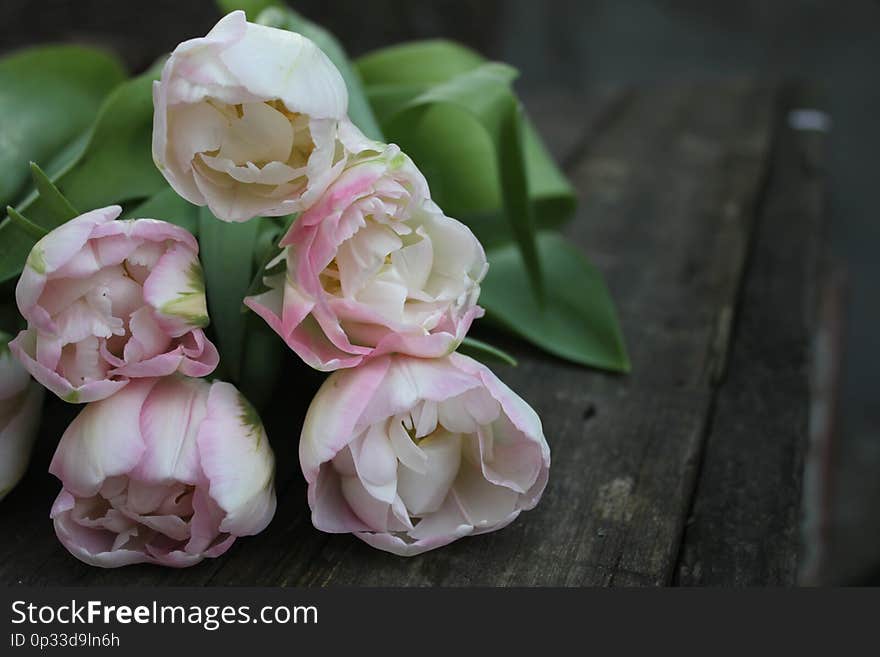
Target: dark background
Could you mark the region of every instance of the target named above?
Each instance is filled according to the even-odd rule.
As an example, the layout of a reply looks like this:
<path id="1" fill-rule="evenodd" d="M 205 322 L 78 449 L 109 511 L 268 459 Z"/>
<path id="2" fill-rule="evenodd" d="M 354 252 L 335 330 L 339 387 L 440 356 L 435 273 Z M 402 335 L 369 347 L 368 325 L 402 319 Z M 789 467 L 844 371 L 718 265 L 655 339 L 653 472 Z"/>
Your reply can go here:
<path id="1" fill-rule="evenodd" d="M 875 68 L 880 60 L 880 3 L 875 0 L 741 0 L 735 1 L 707 0 L 465 0 L 438 2 L 375 0 L 298 0 L 293 7 L 333 31 L 354 56 L 382 46 L 410 39 L 444 37 L 462 41 L 490 58 L 508 61 L 523 72 L 517 86 L 528 108 L 530 100 L 560 93 L 583 94 L 610 84 L 658 84 L 675 80 L 748 75 L 814 81 L 833 122 L 829 156 L 829 237 L 831 253 L 847 272 L 847 310 L 839 430 L 833 455 L 831 524 L 829 528 L 829 566 L 822 577 L 826 583 L 880 582 L 880 404 L 875 401 L 880 360 L 877 347 L 880 316 L 876 291 L 880 262 L 875 254 L 880 242 L 876 209 L 878 167 L 874 156 L 880 141 L 880 86 Z M 137 72 L 184 39 L 205 34 L 220 16 L 209 0 L 143 0 L 128 2 L 89 0 L 1 0 L 0 5 L 0 48 L 3 52 L 44 41 L 94 42 L 119 52 L 132 72 Z"/>

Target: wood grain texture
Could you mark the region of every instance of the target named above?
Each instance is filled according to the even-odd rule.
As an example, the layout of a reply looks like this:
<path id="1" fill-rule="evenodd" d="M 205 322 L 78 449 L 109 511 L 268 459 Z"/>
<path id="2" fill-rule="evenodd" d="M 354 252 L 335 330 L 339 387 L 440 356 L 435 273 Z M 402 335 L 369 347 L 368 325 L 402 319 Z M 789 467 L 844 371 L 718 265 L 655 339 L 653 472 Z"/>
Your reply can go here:
<path id="1" fill-rule="evenodd" d="M 581 197 L 580 211 L 566 231 L 605 275 L 618 306 L 634 369 L 629 376 L 609 375 L 565 363 L 481 326 L 474 335 L 495 340 L 519 357 L 520 367 L 495 367 L 501 377 L 539 411 L 553 454 L 550 483 L 541 504 L 501 532 L 467 539 L 426 555 L 403 560 L 371 549 L 353 537 L 324 535 L 311 526 L 294 448 L 304 409 L 318 380 L 309 374 L 297 387 L 297 401 L 278 398 L 264 416 L 278 454 L 279 511 L 270 528 L 260 536 L 240 540 L 225 556 L 180 572 L 144 566 L 102 572 L 79 564 L 57 544 L 46 516 L 58 484 L 45 471 L 46 455 L 0 512 L 0 533 L 9 537 L 0 548 L 0 582 L 42 584 L 93 584 L 420 585 L 662 585 L 672 582 L 707 434 L 720 426 L 712 414 L 731 343 L 739 293 L 752 238 L 755 208 L 767 169 L 779 96 L 777 88 L 744 80 L 609 93 L 587 104 L 555 99 L 527 106 L 555 156 L 564 162 Z"/>
<path id="2" fill-rule="evenodd" d="M 794 88 L 786 92 L 771 173 L 762 203 L 757 232 L 734 330 L 735 337 L 727 373 L 719 388 L 693 508 L 686 530 L 677 576 L 679 584 L 724 586 L 789 585 L 797 582 L 802 475 L 808 432 L 810 351 L 821 238 L 825 211 L 824 133 L 816 131 L 796 131 L 786 124 L 788 109 L 811 107 Z"/>

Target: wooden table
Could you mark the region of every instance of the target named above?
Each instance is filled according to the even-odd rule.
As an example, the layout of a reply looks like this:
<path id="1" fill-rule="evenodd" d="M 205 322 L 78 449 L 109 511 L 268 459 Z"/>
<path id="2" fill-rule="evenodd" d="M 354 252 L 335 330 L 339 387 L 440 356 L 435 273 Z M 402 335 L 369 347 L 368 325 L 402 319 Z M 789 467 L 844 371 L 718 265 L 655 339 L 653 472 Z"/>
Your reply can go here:
<path id="1" fill-rule="evenodd" d="M 297 374 L 298 388 L 277 398 L 265 417 L 278 457 L 278 512 L 267 532 L 241 540 L 224 556 L 182 571 L 142 565 L 114 570 L 93 569 L 75 560 L 58 543 L 47 515 L 59 483 L 45 472 L 53 446 L 70 413 L 52 401 L 32 468 L 24 482 L 0 506 L 0 581 L 7 584 L 352 585 L 542 585 L 791 584 L 797 580 L 801 486 L 808 422 L 811 329 L 823 222 L 823 134 L 788 128 L 787 113 L 805 102 L 798 89 L 743 80 L 606 92 L 591 99 L 541 98 L 528 106 L 553 151 L 565 165 L 581 196 L 580 211 L 567 231 L 605 275 L 618 305 L 633 364 L 630 376 L 614 376 L 571 365 L 510 340 L 503 344 L 519 358 L 519 368 L 496 367 L 501 377 L 540 412 L 553 455 L 550 482 L 541 504 L 499 533 L 467 539 L 420 557 L 402 559 L 374 550 L 350 536 L 321 534 L 311 526 L 295 450 L 302 414 L 319 378 Z"/>

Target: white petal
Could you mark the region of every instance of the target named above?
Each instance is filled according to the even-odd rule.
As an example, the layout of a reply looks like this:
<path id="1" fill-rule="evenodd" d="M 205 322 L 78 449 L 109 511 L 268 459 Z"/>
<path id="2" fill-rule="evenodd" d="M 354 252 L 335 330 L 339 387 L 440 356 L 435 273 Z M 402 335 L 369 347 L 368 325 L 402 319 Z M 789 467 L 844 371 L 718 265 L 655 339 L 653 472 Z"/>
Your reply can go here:
<path id="1" fill-rule="evenodd" d="M 494 485 L 485 479 L 479 468 L 465 462 L 462 466 L 457 477 L 453 489 L 465 515 L 473 526 L 478 529 L 487 527 L 505 520 L 516 510 L 519 497 L 518 493 L 506 487 Z"/>
<path id="2" fill-rule="evenodd" d="M 169 108 L 169 129 L 171 136 L 170 140 L 178 165 L 185 169 L 189 168 L 194 156 L 199 153 L 215 151 L 220 148 L 228 122 L 222 112 L 207 102 L 176 105 Z"/>
<path id="3" fill-rule="evenodd" d="M 220 53 L 220 58 L 229 71 L 250 94 L 269 100 L 279 98 L 290 111 L 304 113 L 316 118 L 342 119 L 347 111 L 347 92 L 345 84 L 338 70 L 313 42 L 294 32 L 248 23 L 243 37 Z"/>
<path id="4" fill-rule="evenodd" d="M 420 293 L 426 286 L 433 264 L 433 252 L 430 238 L 426 236 L 412 244 L 404 247 L 391 254 L 392 263 L 396 272 L 407 287 L 411 296 Z"/>
<path id="5" fill-rule="evenodd" d="M 210 384 L 200 379 L 192 379 L 174 376 L 161 379 L 144 403 L 140 422 L 141 430 L 146 446 L 146 451 L 134 475 L 143 481 L 156 483 L 172 480 L 195 484 L 200 478 L 199 458 L 196 439 L 201 424 L 206 415 L 206 405 Z"/>
<path id="6" fill-rule="evenodd" d="M 342 244 L 337 251 L 337 260 L 343 293 L 348 298 L 354 298 L 368 280 L 376 274 L 387 256 L 401 247 L 402 241 L 394 232 L 385 226 L 370 222 Z"/>
<path id="7" fill-rule="evenodd" d="M 428 539 L 436 537 L 450 536 L 450 541 L 467 534 L 472 529 L 469 522 L 463 515 L 461 510 L 450 493 L 439 509 L 423 518 L 409 534 L 410 537 L 417 540 Z"/>
<path id="8" fill-rule="evenodd" d="M 391 444 L 400 463 L 408 469 L 416 472 L 420 474 L 425 474 L 427 470 L 428 457 L 420 447 L 411 439 L 402 422 L 398 416 L 389 420 L 389 436 Z"/>
<path id="9" fill-rule="evenodd" d="M 478 425 L 468 410 L 465 401 L 467 393 L 465 393 L 440 402 L 438 412 L 440 424 L 449 431 L 469 434 L 476 433 Z"/>
<path id="10" fill-rule="evenodd" d="M 425 453 L 427 460 L 425 473 L 421 474 L 402 465 L 398 468 L 398 491 L 410 514 L 414 516 L 423 516 L 437 510 L 445 499 L 453 482 L 457 476 L 461 461 L 461 435 L 439 431 L 420 442 L 419 447 Z"/>
<path id="11" fill-rule="evenodd" d="M 293 146 L 293 130 L 289 120 L 278 110 L 265 103 L 247 103 L 242 105 L 242 118 L 230 120 L 223 136 L 218 157 L 227 158 L 239 164 L 250 162 L 257 164 L 276 161 L 287 162 Z"/>
<path id="12" fill-rule="evenodd" d="M 369 428 L 362 438 L 351 443 L 350 448 L 356 470 L 361 481 L 372 496 L 386 503 L 392 503 L 396 495 L 396 484 L 398 460 L 383 426 L 378 423 Z"/>
<path id="13" fill-rule="evenodd" d="M 390 507 L 389 503 L 378 500 L 370 494 L 358 477 L 341 476 L 341 489 L 344 497 L 358 518 L 375 531 L 386 531 L 388 526 L 388 518 Z"/>
<path id="14" fill-rule="evenodd" d="M 357 300 L 382 316 L 393 322 L 400 322 L 403 316 L 403 312 L 407 294 L 406 288 L 402 285 L 376 280 L 372 280 L 357 294 Z"/>
<path id="15" fill-rule="evenodd" d="M 422 438 L 430 434 L 436 429 L 438 422 L 438 405 L 435 401 L 425 400 L 415 409 L 413 413 L 416 417 L 415 424 L 415 438 Z"/>

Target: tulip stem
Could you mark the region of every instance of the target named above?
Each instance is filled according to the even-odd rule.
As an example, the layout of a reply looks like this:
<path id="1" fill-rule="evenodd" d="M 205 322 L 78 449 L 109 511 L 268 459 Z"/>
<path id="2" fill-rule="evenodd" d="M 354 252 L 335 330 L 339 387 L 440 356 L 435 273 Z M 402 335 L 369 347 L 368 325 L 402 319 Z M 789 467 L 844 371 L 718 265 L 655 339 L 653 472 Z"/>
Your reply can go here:
<path id="1" fill-rule="evenodd" d="M 48 231 L 28 219 L 16 210 L 10 206 L 7 206 L 7 214 L 11 221 L 15 223 L 23 230 L 36 240 L 40 239 L 46 235 Z"/>

